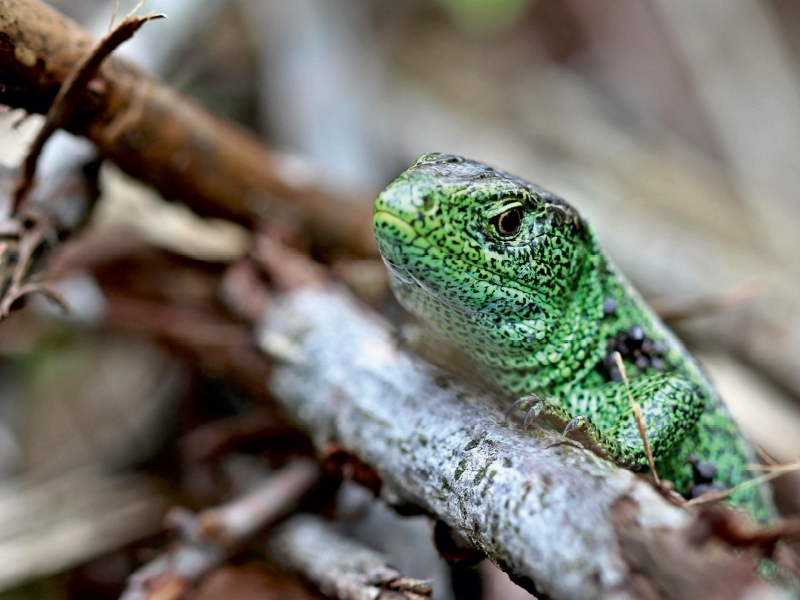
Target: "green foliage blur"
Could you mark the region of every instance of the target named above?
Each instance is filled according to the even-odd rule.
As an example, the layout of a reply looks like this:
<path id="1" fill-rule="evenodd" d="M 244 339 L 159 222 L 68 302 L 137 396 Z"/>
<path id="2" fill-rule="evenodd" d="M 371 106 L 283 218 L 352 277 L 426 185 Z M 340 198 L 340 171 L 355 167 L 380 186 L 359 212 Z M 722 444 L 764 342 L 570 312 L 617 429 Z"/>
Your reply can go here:
<path id="1" fill-rule="evenodd" d="M 523 14 L 526 9 L 534 0 L 435 0 L 464 27 L 479 33 L 498 33 L 514 25 Z"/>

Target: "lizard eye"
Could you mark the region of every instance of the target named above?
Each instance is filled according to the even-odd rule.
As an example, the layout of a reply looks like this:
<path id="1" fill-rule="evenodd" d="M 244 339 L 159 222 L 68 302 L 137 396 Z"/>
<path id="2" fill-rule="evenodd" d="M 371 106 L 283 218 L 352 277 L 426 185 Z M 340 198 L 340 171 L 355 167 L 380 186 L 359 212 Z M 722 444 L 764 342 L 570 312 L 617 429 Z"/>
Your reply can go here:
<path id="1" fill-rule="evenodd" d="M 501 236 L 507 237 L 516 234 L 520 228 L 522 220 L 522 214 L 519 208 L 515 207 L 504 212 L 497 217 L 495 224 L 496 229 Z"/>

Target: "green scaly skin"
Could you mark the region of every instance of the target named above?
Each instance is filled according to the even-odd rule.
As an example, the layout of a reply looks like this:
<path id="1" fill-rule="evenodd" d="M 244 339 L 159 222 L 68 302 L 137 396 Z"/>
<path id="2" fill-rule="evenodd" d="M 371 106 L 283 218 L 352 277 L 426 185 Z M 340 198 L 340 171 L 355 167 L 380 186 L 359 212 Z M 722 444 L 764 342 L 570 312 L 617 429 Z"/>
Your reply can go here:
<path id="1" fill-rule="evenodd" d="M 736 487 L 754 476 L 744 466 L 757 462 L 751 445 L 743 437 L 719 395 L 695 359 L 655 315 L 599 247 L 594 231 L 567 202 L 525 181 L 482 164 L 447 155 L 426 154 L 398 178 L 376 199 L 374 225 L 379 248 L 390 272 L 393 291 L 404 307 L 452 342 L 473 362 L 480 378 L 508 401 L 530 393 L 536 395 L 523 402 L 532 418 L 547 420 L 598 454 L 632 470 L 647 468 L 646 454 L 625 386 L 613 369 L 613 351 L 635 342 L 620 342 L 620 335 L 638 338 L 638 358 L 631 352 L 623 360 L 633 396 L 640 406 L 657 471 L 688 498 L 697 480 L 690 459 L 713 464 L 717 471 L 711 482 L 717 489 Z M 769 489 L 762 485 L 736 491 L 728 502 L 747 511 L 756 521 L 765 522 L 776 514 Z M 500 215 L 516 208 L 521 219 L 518 232 L 503 236 L 497 227 Z"/>

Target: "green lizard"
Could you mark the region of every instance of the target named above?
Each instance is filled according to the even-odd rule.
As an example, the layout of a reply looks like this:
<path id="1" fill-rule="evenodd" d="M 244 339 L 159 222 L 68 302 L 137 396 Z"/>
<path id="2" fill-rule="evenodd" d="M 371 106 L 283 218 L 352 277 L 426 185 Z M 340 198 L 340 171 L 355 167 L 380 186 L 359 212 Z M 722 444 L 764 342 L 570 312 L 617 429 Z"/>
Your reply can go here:
<path id="1" fill-rule="evenodd" d="M 525 427 L 533 420 L 545 420 L 598 454 L 635 471 L 647 468 L 647 456 L 622 375 L 615 361 L 615 351 L 621 354 L 633 397 L 640 406 L 651 451 L 659 475 L 674 482 L 677 491 L 687 497 L 736 486 L 754 477 L 745 465 L 757 462 L 752 447 L 744 438 L 712 384 L 695 359 L 656 316 L 599 247 L 594 231 L 569 203 L 517 177 L 456 156 L 427 153 L 397 179 L 375 201 L 374 227 L 380 251 L 390 272 L 392 289 L 402 305 L 459 348 L 469 358 L 481 380 L 509 401 L 520 398 L 510 409 L 526 408 Z M 757 521 L 768 521 L 775 513 L 770 491 L 764 485 L 740 488 L 730 496 L 730 503 L 744 509 Z"/>

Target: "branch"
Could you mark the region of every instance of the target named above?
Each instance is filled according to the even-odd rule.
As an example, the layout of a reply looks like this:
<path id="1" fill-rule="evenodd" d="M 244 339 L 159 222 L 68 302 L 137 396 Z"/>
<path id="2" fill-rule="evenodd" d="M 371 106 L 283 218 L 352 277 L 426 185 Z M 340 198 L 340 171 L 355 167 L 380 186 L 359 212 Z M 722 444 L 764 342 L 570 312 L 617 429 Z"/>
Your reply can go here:
<path id="1" fill-rule="evenodd" d="M 392 503 L 414 503 L 459 531 L 516 581 L 535 593 L 536 588 L 555 598 L 737 598 L 764 586 L 755 579 L 753 554 L 735 554 L 729 544 L 709 536 L 691 537 L 700 527 L 689 511 L 666 502 L 646 480 L 567 443 L 560 436 L 542 430 L 523 436 L 517 427 L 503 423 L 501 411 L 487 398 L 473 395 L 431 368 L 399 351 L 384 323 L 368 315 L 341 291 L 319 287 L 287 293 L 271 306 L 261 332 L 262 347 L 276 360 L 270 379 L 271 392 L 293 420 L 310 434 L 320 448 L 333 441 L 375 469 L 383 481 L 383 496 Z"/>
<path id="2" fill-rule="evenodd" d="M 173 509 L 168 518 L 181 534 L 181 540 L 168 552 L 142 567 L 131 576 L 121 600 L 178 600 L 185 597 L 202 578 L 221 565 L 223 561 L 241 547 L 254 536 L 292 511 L 318 480 L 320 471 L 315 462 L 304 459 L 297 459 L 254 489 L 223 505 L 203 511 L 196 515 L 184 509 Z"/>
<path id="3" fill-rule="evenodd" d="M 268 547 L 270 557 L 284 567 L 298 572 L 317 586 L 325 595 L 345 600 L 423 600 L 432 596 L 429 582 L 402 577 L 399 571 L 390 566 L 388 557 L 338 534 L 319 517 L 308 515 L 295 516 L 286 523 L 271 537 Z"/>
<path id="4" fill-rule="evenodd" d="M 25 161 L 22 176 L 14 196 L 12 213 L 4 219 L 0 227 L 6 239 L 3 243 L 2 253 L 5 260 L 0 261 L 0 279 L 3 283 L 0 293 L 0 321 L 6 318 L 14 307 L 19 306 L 23 298 L 37 292 L 50 299 L 66 313 L 69 309 L 66 302 L 58 292 L 41 284 L 33 270 L 37 260 L 51 249 L 60 236 L 64 237 L 85 222 L 99 194 L 96 183 L 97 170 L 96 165 L 90 174 L 76 162 L 81 156 L 69 156 L 58 174 L 52 175 L 57 184 L 74 177 L 78 166 L 89 184 L 83 186 L 87 202 L 75 212 L 84 215 L 68 224 L 63 222 L 59 232 L 58 208 L 63 209 L 67 186 L 50 185 L 45 194 L 44 206 L 37 210 L 36 201 L 28 201 L 28 195 L 34 183 L 38 162 L 45 144 L 57 129 L 63 127 L 72 114 L 76 112 L 78 103 L 85 94 L 87 86 L 111 52 L 128 39 L 146 22 L 164 15 L 133 17 L 129 15 L 77 64 L 68 73 L 58 91 Z M 30 57 L 23 53 L 15 57 L 22 61 Z M 15 22 L 14 27 L 21 26 Z"/>
<path id="5" fill-rule="evenodd" d="M 262 219 L 288 213 L 302 218 L 318 243 L 340 247 L 359 255 L 375 254 L 376 248 L 370 230 L 371 206 L 367 203 L 356 203 L 324 191 L 309 180 L 309 173 L 263 147 L 252 135 L 220 119 L 184 95 L 120 59 L 110 57 L 99 70 L 64 128 L 94 142 L 101 154 L 117 163 L 127 173 L 156 188 L 166 198 L 183 202 L 200 215 L 224 218 L 250 225 Z M 60 87 L 93 45 L 90 35 L 78 25 L 37 0 L 0 0 L 0 103 L 44 114 L 49 109 Z"/>
<path id="6" fill-rule="evenodd" d="M 90 52 L 66 77 L 47 113 L 45 121 L 34 141 L 24 164 L 23 178 L 16 192 L 15 206 L 19 207 L 33 184 L 37 163 L 46 142 L 58 128 L 63 127 L 76 108 L 76 104 L 85 93 L 87 84 L 94 78 L 102 63 L 120 44 L 131 38 L 138 29 L 147 21 L 164 17 L 164 15 L 149 15 L 142 17 L 133 17 L 129 15 Z"/>
<path id="7" fill-rule="evenodd" d="M 51 173 L 46 189 L 31 201 L 27 202 L 12 214 L 0 216 L 0 321 L 4 320 L 15 309 L 21 306 L 25 297 L 35 293 L 42 294 L 65 311 L 69 308 L 61 295 L 41 282 L 41 272 L 39 268 L 44 258 L 59 241 L 64 239 L 85 223 L 99 195 L 99 190 L 96 183 L 97 169 L 84 169 L 79 157 L 70 157 L 56 173 Z M 64 212 L 75 212 L 70 218 L 62 218 Z M 10 173 L 2 173 L 0 177 L 11 177 Z"/>

